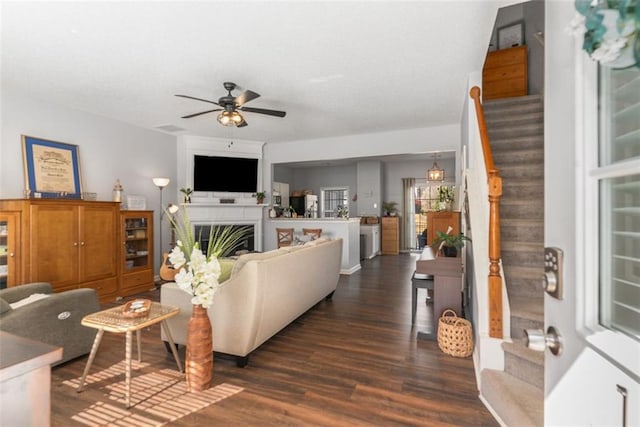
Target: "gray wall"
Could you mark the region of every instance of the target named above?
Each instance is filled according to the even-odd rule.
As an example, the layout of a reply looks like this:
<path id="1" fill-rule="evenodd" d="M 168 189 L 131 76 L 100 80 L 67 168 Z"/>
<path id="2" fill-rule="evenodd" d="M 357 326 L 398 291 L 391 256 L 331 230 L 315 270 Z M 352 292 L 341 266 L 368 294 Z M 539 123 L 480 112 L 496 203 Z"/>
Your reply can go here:
<path id="1" fill-rule="evenodd" d="M 22 198 L 25 187 L 21 134 L 71 144 L 78 146 L 83 191 L 97 193 L 97 200 L 112 200 L 112 189 L 118 178 L 124 187 L 124 194 L 145 196 L 147 209 L 156 211 L 155 219 L 156 271 L 159 271 L 160 261 L 158 247 L 160 191 L 152 182 L 152 177 L 163 176 L 172 178 L 172 182 L 163 191 L 163 203 L 176 202 L 176 144 L 173 136 L 136 127 L 117 121 L 79 111 L 50 104 L 42 100 L 31 99 L 26 93 L 19 93 L 3 88 L 2 95 L 2 128 L 0 150 L 0 198 Z M 169 241 L 169 226 L 163 226 L 163 244 Z"/>
<path id="2" fill-rule="evenodd" d="M 349 209 L 351 216 L 372 215 L 382 215 L 382 202 L 391 201 L 397 202 L 400 216 L 402 213 L 402 178 L 412 178 L 425 181 L 427 170 L 433 166 L 433 160 L 427 162 L 421 161 L 361 161 L 349 166 L 304 167 L 290 168 L 280 165 L 274 165 L 274 180 L 278 182 L 285 182 L 290 184 L 290 191 L 309 189 L 315 194 L 320 194 L 321 187 L 348 187 L 351 200 L 357 194 L 357 201 L 350 200 Z M 446 184 L 451 185 L 456 184 L 456 163 L 454 159 L 438 159 L 438 165 L 445 170 Z M 289 181 L 286 176 L 292 176 Z M 375 209 L 373 203 L 378 204 Z"/>

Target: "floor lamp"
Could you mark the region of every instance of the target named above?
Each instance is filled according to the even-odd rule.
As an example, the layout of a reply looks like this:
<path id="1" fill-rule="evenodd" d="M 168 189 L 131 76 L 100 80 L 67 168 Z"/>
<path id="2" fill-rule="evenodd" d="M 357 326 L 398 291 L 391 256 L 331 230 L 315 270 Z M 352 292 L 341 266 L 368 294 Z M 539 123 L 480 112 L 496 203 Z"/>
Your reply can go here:
<path id="1" fill-rule="evenodd" d="M 170 179 L 165 177 L 153 177 L 153 183 L 159 188 L 160 192 L 160 202 L 159 225 L 159 231 L 160 265 L 163 261 L 163 252 L 162 231 L 162 224 L 164 204 L 163 203 L 163 188 L 167 186 L 170 182 Z"/>

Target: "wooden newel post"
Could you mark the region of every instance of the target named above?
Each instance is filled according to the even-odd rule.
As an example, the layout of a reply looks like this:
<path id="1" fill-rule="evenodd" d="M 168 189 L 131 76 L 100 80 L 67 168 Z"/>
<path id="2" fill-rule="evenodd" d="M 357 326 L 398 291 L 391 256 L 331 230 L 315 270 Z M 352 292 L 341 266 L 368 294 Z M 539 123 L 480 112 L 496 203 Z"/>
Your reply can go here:
<path id="1" fill-rule="evenodd" d="M 500 260 L 501 256 L 499 204 L 502 193 L 502 180 L 497 169 L 495 168 L 483 111 L 482 104 L 480 100 L 481 92 L 479 87 L 475 86 L 470 90 L 470 95 L 474 102 L 475 108 L 488 182 L 489 216 L 489 262 L 488 291 L 489 315 L 489 336 L 495 338 L 503 338 L 502 302 L 502 278 L 500 274 Z"/>
<path id="2" fill-rule="evenodd" d="M 496 169 L 489 171 L 488 187 L 489 185 L 489 206 L 490 210 L 489 215 L 489 260 L 490 264 L 489 269 L 488 285 L 489 289 L 489 336 L 495 338 L 503 338 L 502 302 L 502 279 L 500 273 L 500 267 L 499 263 L 501 255 L 500 239 L 500 227 L 499 204 L 502 193 L 502 179 L 498 174 Z"/>

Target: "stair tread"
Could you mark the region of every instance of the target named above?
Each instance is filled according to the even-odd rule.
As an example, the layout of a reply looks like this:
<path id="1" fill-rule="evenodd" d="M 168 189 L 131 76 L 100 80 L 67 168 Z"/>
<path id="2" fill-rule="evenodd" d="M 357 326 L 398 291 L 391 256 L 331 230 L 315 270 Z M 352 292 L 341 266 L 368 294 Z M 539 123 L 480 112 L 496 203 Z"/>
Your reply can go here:
<path id="1" fill-rule="evenodd" d="M 533 104 L 538 103 L 542 106 L 542 95 L 537 95 L 529 95 L 517 97 L 513 97 L 501 99 L 488 100 L 483 102 L 483 109 L 490 109 L 495 107 L 499 107 L 508 105 L 529 104 L 529 103 Z"/>
<path id="2" fill-rule="evenodd" d="M 511 315 L 533 320 L 544 320 L 544 295 L 541 289 L 540 297 L 523 297 L 513 296 L 509 299 L 511 311 Z"/>
<path id="3" fill-rule="evenodd" d="M 542 250 L 544 246 L 541 242 L 521 241 L 511 240 L 503 241 L 501 244 L 502 249 L 514 250 L 518 250 L 522 248 L 525 250 L 539 249 Z"/>
<path id="4" fill-rule="evenodd" d="M 519 205 L 517 206 L 523 205 L 534 204 L 536 207 L 541 208 L 540 204 L 539 206 L 540 201 L 538 200 L 526 199 L 510 198 L 505 199 L 501 199 L 500 204 L 502 208 L 505 205 Z"/>
<path id="5" fill-rule="evenodd" d="M 526 339 L 522 338 L 514 339 L 513 338 L 512 342 L 503 342 L 502 347 L 504 351 L 517 356 L 539 366 L 544 366 L 544 352 L 535 351 L 530 349 L 526 347 Z"/>
<path id="6" fill-rule="evenodd" d="M 512 218 L 508 218 L 503 221 L 501 221 L 503 225 L 514 226 L 539 225 L 542 226 L 544 221 L 543 219 L 528 219 Z"/>
<path id="7" fill-rule="evenodd" d="M 492 150 L 507 150 L 512 149 L 517 147 L 522 148 L 520 144 L 535 142 L 543 144 L 535 147 L 544 149 L 543 141 L 544 143 L 544 137 L 542 133 L 538 134 L 526 134 L 528 135 L 517 134 L 509 136 L 502 136 L 498 138 L 493 138 L 489 132 Z M 507 141 L 510 144 L 506 144 Z"/>
<path id="8" fill-rule="evenodd" d="M 503 165 L 498 169 L 503 170 L 520 169 L 524 168 L 531 169 L 535 169 L 544 168 L 544 162 L 540 161 L 541 162 L 530 162 L 523 164 L 514 164 L 510 162 L 507 164 Z"/>
<path id="9" fill-rule="evenodd" d="M 504 196 L 501 200 L 501 223 L 503 262 L 509 297 L 513 341 L 501 344 L 508 361 L 504 371 L 485 369 L 481 371 L 481 397 L 498 416 L 503 425 L 514 426 L 542 426 L 544 422 L 544 402 L 543 379 L 544 354 L 525 348 L 524 329 L 544 327 L 544 292 L 539 285 L 544 271 L 543 253 L 544 249 L 544 218 L 543 214 L 544 200 L 544 106 L 541 94 L 529 96 L 488 101 L 483 103 L 488 131 L 497 167 L 503 179 Z"/>
<path id="10" fill-rule="evenodd" d="M 506 186 L 521 187 L 540 187 L 544 185 L 544 179 L 542 178 L 530 178 L 529 180 L 523 181 L 525 180 L 520 180 L 510 181 L 504 184 L 508 185 Z"/>
<path id="11" fill-rule="evenodd" d="M 483 369 L 481 373 L 481 395 L 499 417 L 504 425 L 521 427 L 530 426 L 544 426 L 544 394 L 543 390 L 516 378 L 502 371 L 487 369 Z"/>

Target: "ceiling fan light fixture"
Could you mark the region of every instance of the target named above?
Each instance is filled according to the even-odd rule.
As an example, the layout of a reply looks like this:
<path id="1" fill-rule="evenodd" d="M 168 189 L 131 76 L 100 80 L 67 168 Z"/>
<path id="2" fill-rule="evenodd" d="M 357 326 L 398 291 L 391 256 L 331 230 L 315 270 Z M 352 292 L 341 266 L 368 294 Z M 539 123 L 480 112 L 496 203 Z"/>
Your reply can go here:
<path id="1" fill-rule="evenodd" d="M 236 111 L 228 112 L 230 111 L 223 111 L 218 115 L 217 120 L 219 123 L 225 126 L 237 126 L 244 122 L 244 119 L 240 113 Z"/>
<path id="2" fill-rule="evenodd" d="M 435 159 L 436 157 L 434 154 L 434 162 L 432 168 L 428 170 L 427 175 L 427 180 L 430 181 L 444 181 L 445 171 L 439 167 Z"/>

